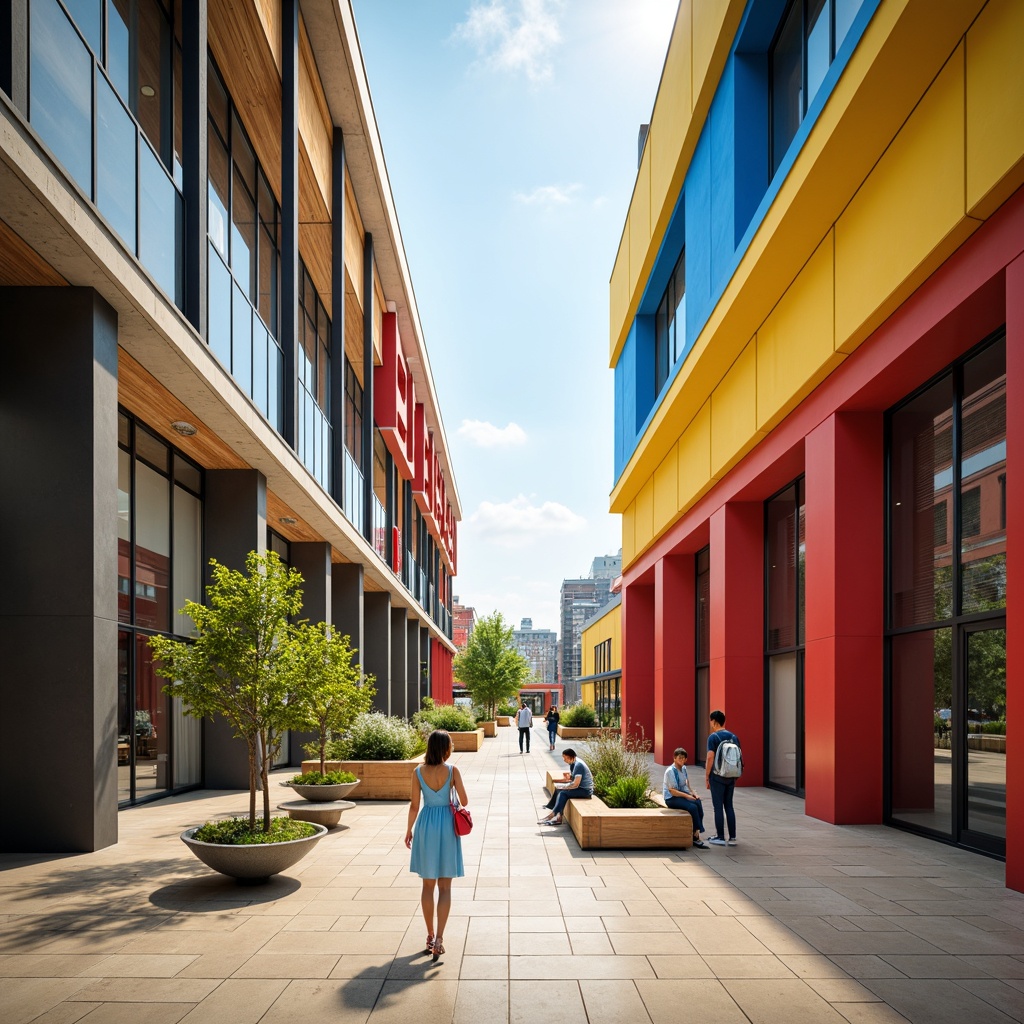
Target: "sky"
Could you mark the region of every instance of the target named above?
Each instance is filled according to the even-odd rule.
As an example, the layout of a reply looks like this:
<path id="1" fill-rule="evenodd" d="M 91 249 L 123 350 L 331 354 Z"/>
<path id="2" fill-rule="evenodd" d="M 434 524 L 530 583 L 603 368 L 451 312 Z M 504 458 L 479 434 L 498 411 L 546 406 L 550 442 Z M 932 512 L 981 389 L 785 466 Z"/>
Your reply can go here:
<path id="1" fill-rule="evenodd" d="M 621 518 L 607 511 L 613 481 L 613 375 L 609 365 L 609 281 L 636 175 L 638 129 L 650 120 L 678 0 L 352 0 L 364 62 L 462 507 L 454 594 L 480 616 L 499 611 L 512 626 L 529 616 L 535 628 L 558 629 L 561 580 L 589 575 L 592 558 L 621 550 Z"/>

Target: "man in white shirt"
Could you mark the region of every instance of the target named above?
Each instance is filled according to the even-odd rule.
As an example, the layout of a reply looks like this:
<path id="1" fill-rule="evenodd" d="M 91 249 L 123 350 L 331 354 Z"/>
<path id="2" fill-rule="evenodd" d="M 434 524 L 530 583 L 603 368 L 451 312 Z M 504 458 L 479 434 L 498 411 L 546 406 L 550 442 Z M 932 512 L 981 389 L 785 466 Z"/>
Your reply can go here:
<path id="1" fill-rule="evenodd" d="M 530 753 L 530 740 L 532 724 L 532 711 L 523 700 L 521 706 L 516 715 L 516 719 L 519 732 L 519 743 L 520 753 L 523 754 L 524 738 L 525 737 L 526 752 Z"/>

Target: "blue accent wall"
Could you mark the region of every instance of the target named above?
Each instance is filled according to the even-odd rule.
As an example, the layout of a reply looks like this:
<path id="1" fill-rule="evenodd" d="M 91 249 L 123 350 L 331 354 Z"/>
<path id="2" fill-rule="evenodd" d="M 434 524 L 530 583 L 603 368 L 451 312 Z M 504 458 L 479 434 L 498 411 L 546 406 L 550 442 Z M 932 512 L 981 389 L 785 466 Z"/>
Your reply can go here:
<path id="1" fill-rule="evenodd" d="M 769 86 L 768 53 L 788 0 L 750 0 L 746 9 L 700 135 L 674 211 L 640 301 L 637 314 L 615 369 L 615 479 L 618 480 L 663 398 L 724 291 L 793 164 L 881 0 L 864 0 L 775 176 L 768 179 Z M 660 394 L 654 395 L 654 315 L 685 242 L 686 254 L 686 296 L 685 345 Z"/>

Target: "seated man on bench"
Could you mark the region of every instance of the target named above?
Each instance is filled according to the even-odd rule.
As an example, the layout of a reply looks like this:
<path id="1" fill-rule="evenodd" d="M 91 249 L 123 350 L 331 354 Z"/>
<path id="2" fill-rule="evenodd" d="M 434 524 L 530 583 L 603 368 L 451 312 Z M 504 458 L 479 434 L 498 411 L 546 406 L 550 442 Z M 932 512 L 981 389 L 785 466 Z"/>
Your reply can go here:
<path id="1" fill-rule="evenodd" d="M 663 795 L 666 807 L 687 811 L 691 816 L 694 825 L 693 846 L 700 848 L 707 848 L 700 835 L 703 829 L 703 812 L 701 800 L 689 785 L 686 764 L 688 754 L 684 748 L 679 747 L 674 750 L 674 762 L 666 769 L 663 785 Z"/>
<path id="2" fill-rule="evenodd" d="M 567 748 L 561 753 L 570 770 L 563 775 L 564 781 L 555 785 L 555 793 L 545 806 L 553 813 L 539 820 L 538 824 L 555 826 L 563 823 L 562 812 L 569 799 L 588 799 L 593 796 L 594 786 L 592 773 L 586 763 L 577 757 L 573 749 Z"/>

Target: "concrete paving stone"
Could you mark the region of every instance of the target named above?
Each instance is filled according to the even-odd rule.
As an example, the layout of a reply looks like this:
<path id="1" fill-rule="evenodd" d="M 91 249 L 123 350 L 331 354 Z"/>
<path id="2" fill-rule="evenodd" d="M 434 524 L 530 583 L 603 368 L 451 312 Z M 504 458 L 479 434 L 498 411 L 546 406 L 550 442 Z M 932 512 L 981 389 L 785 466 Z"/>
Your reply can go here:
<path id="1" fill-rule="evenodd" d="M 222 1024 L 226 1019 L 233 1024 L 255 1024 L 262 1019 L 270 1007 L 287 986 L 288 982 L 278 979 L 226 979 L 182 1019 L 191 1024 Z"/>
<path id="2" fill-rule="evenodd" d="M 736 980 L 722 980 L 722 984 L 753 1024 L 774 1024 L 783 1019 L 789 1024 L 843 1024 L 844 1018 L 824 999 L 813 990 L 808 983 L 798 979 L 771 979 L 749 980 L 740 979 Z"/>
<path id="3" fill-rule="evenodd" d="M 453 1019 L 459 984 L 457 980 L 438 977 L 425 983 L 415 980 L 390 980 L 385 981 L 369 1018 L 370 1024 L 449 1024 Z"/>
<path id="4" fill-rule="evenodd" d="M 658 980 L 638 980 L 635 985 L 653 1024 L 675 1024 L 692 1016 L 701 1020 L 713 1021 L 717 1024 L 749 1024 L 749 1020 L 719 981 L 665 976 L 659 976 Z"/>
<path id="5" fill-rule="evenodd" d="M 991 932 L 981 930 L 970 925 L 958 917 L 916 917 L 901 923 L 907 931 L 925 939 L 947 953 L 979 954 L 983 953 L 1015 955 L 1024 953 L 1024 931 L 1019 930 Z"/>
<path id="6" fill-rule="evenodd" d="M 600 978 L 615 979 L 632 979 L 653 977 L 653 970 L 645 956 L 629 955 L 578 957 L 570 956 L 526 956 L 510 957 L 510 977 L 519 980 L 535 979 L 544 980 L 553 978 L 576 979 Z M 546 993 L 544 999 L 549 1001 Z"/>
<path id="7" fill-rule="evenodd" d="M 557 1016 L 558 1024 L 589 1024 L 579 983 L 574 980 L 565 980 L 553 975 L 540 986 L 533 980 L 509 980 L 509 1024 L 536 1024 L 550 1015 Z"/>
<path id="8" fill-rule="evenodd" d="M 513 956 L 536 955 L 567 955 L 573 952 L 571 948 L 568 934 L 564 932 L 516 932 L 509 935 L 509 955 Z"/>
<path id="9" fill-rule="evenodd" d="M 1000 978 L 1006 981 L 1017 980 L 1024 980 L 1024 959 L 1016 956 L 996 955 L 972 955 L 962 954 L 959 958 L 964 962 L 976 966 L 985 972 L 988 976 Z"/>
<path id="10" fill-rule="evenodd" d="M 231 976 L 248 958 L 249 954 L 239 953 L 206 953 L 198 956 L 185 968 L 174 977 L 181 978 L 205 978 L 224 979 Z"/>
<path id="11" fill-rule="evenodd" d="M 59 978 L 76 976 L 105 959 L 105 955 L 99 954 L 6 954 L 0 955 L 0 977 L 8 978 L 15 977 L 25 978 L 40 977 Z"/>
<path id="12" fill-rule="evenodd" d="M 782 978 L 792 979 L 798 976 L 779 958 L 770 954 L 758 956 L 744 955 L 709 955 L 704 953 L 703 958 L 714 976 L 720 979 L 751 978 L 771 979 Z"/>
<path id="13" fill-rule="evenodd" d="M 3 981 L 3 1014 L 4 1024 L 25 1024 L 70 998 L 88 984 L 88 979 L 79 978 L 67 979 L 38 978 L 20 979 L 13 978 Z"/>
<path id="14" fill-rule="evenodd" d="M 104 1004 L 96 1002 L 62 1002 L 32 1020 L 32 1024 L 75 1024 Z"/>
<path id="15" fill-rule="evenodd" d="M 387 977 L 393 963 L 393 957 L 389 955 L 381 955 L 347 954 L 340 957 L 336 966 L 331 974 L 331 979 L 378 979 L 382 981 Z"/>
<path id="16" fill-rule="evenodd" d="M 584 932 L 569 932 L 569 939 L 572 953 L 577 956 L 584 955 L 610 955 L 614 952 L 609 936 L 605 934 Z"/>
<path id="17" fill-rule="evenodd" d="M 986 978 L 991 976 L 983 967 L 953 955 L 908 955 L 888 954 L 881 958 L 898 970 L 904 977 L 919 979 L 925 978 L 946 979 L 973 978 Z"/>
<path id="18" fill-rule="evenodd" d="M 206 998 L 222 983 L 222 979 L 174 979 L 150 977 L 104 977 L 94 979 L 68 999 L 103 1002 L 187 1002 L 195 1004 Z"/>
<path id="19" fill-rule="evenodd" d="M 164 953 L 162 954 L 142 954 L 132 955 L 112 954 L 91 965 L 80 973 L 84 977 L 131 978 L 171 978 L 186 968 L 196 957 L 192 954 L 182 954 Z"/>
<path id="20" fill-rule="evenodd" d="M 650 954 L 647 958 L 657 977 L 661 979 L 709 979 L 714 977 L 713 972 L 703 957 L 695 953 L 682 955 Z"/>
<path id="21" fill-rule="evenodd" d="M 770 917 L 770 912 L 765 908 L 754 902 L 738 897 L 734 899 L 724 898 L 717 898 L 705 899 L 705 903 L 712 912 L 717 916 L 754 917 L 752 916 Z"/>
<path id="22" fill-rule="evenodd" d="M 685 928 L 684 919 L 699 917 L 711 917 L 716 916 L 706 900 L 686 900 L 682 901 L 661 901 L 670 919 L 675 920 L 680 928 Z"/>
<path id="23" fill-rule="evenodd" d="M 378 917 L 371 917 L 366 920 L 361 929 L 352 929 L 366 932 L 381 931 L 396 931 L 402 928 L 407 928 L 411 922 L 423 919 L 417 907 L 417 913 L 412 913 L 406 918 L 400 918 L 396 916 Z M 341 931 L 345 929 L 336 928 L 331 931 Z"/>
<path id="24" fill-rule="evenodd" d="M 298 1024 L 312 1020 L 339 1020 L 345 1022 L 366 1022 L 383 986 L 383 979 L 359 979 L 350 981 L 341 980 L 321 981 L 299 980 L 292 981 L 280 994 L 270 1007 L 260 1024 Z"/>
<path id="25" fill-rule="evenodd" d="M 902 978 L 907 976 L 880 956 L 872 955 L 855 955 L 841 954 L 831 956 L 827 958 L 848 975 L 854 978 Z"/>
<path id="26" fill-rule="evenodd" d="M 137 1024 L 140 1017 L 140 1008 L 138 1004 L 124 1003 L 104 1003 L 90 1012 L 87 1019 L 89 1024 Z M 195 1004 L 188 1002 L 146 1002 L 144 1010 L 145 1024 L 176 1024 L 186 1016 L 193 1008 Z"/>
<path id="27" fill-rule="evenodd" d="M 850 976 L 833 961 L 827 957 L 815 954 L 778 954 L 778 959 L 788 967 L 796 976 L 806 980 L 815 978 L 820 979 L 830 978 L 844 979 Z"/>
<path id="28" fill-rule="evenodd" d="M 608 918 L 629 916 L 626 907 L 619 901 L 567 901 L 561 904 L 561 913 L 567 917 L 595 917 Z"/>
<path id="29" fill-rule="evenodd" d="M 838 1003 L 833 1007 L 851 1024 L 906 1024 L 908 1019 L 881 1001 L 870 1003 Z"/>
<path id="30" fill-rule="evenodd" d="M 606 930 L 610 933 L 625 932 L 648 932 L 660 935 L 664 938 L 670 938 L 680 930 L 678 926 L 672 919 L 661 916 L 631 916 L 624 917 L 609 917 L 605 925 Z"/>
<path id="31" fill-rule="evenodd" d="M 525 899 L 516 899 L 507 903 L 508 908 L 507 913 L 510 918 L 535 917 L 546 917 L 552 912 L 552 904 L 548 901 Z M 453 904 L 456 898 L 453 893 Z"/>
<path id="32" fill-rule="evenodd" d="M 331 931 L 340 918 L 332 915 L 326 916 L 309 914 L 300 916 L 293 916 L 283 926 L 282 931 L 296 930 L 311 931 Z"/>
<path id="33" fill-rule="evenodd" d="M 466 941 L 466 950 L 473 955 L 508 956 L 510 933 L 507 920 L 475 917 L 469 919 Z"/>
<path id="34" fill-rule="evenodd" d="M 231 976 L 235 978 L 265 978 L 306 979 L 329 978 L 340 957 L 340 954 L 328 954 L 317 952 L 316 946 L 311 946 L 306 952 L 289 954 L 259 953 L 249 957 Z"/>
<path id="35" fill-rule="evenodd" d="M 698 952 L 683 933 L 664 934 L 658 931 L 643 931 L 641 932 L 609 932 L 608 938 L 616 955 L 643 955 L 664 953 L 667 949 L 679 955 L 683 955 Z"/>
<path id="36" fill-rule="evenodd" d="M 507 929 L 509 933 L 524 932 L 541 932 L 545 931 L 562 932 L 566 930 L 565 919 L 557 915 L 550 914 L 545 916 L 540 915 L 529 917 L 510 916 L 507 920 Z"/>
<path id="37" fill-rule="evenodd" d="M 889 1006 L 915 1024 L 962 1024 L 966 1021 L 983 1021 L 987 1024 L 1009 1024 L 1015 1019 L 953 981 L 938 979 L 865 979 L 863 983 Z"/>
<path id="38" fill-rule="evenodd" d="M 561 919 L 565 928 L 570 935 L 582 933 L 606 933 L 606 926 L 604 920 L 599 917 L 576 917 L 564 914 Z"/>
<path id="39" fill-rule="evenodd" d="M 831 1004 L 849 1002 L 875 1002 L 879 1001 L 877 996 L 854 979 L 828 978 L 804 978 L 805 982 L 823 998 Z"/>
<path id="40" fill-rule="evenodd" d="M 579 984 L 589 1024 L 620 1024 L 624 1021 L 643 1021 L 648 1016 L 642 999 L 633 980 L 583 980 Z"/>
<path id="41" fill-rule="evenodd" d="M 1024 1021 L 1024 992 L 1000 980 L 994 979 L 963 979 L 955 983 L 1017 1021 Z"/>
<path id="42" fill-rule="evenodd" d="M 740 924 L 766 948 L 776 954 L 814 954 L 814 948 L 783 923 L 769 916 L 750 916 L 742 915 L 737 918 Z"/>
<path id="43" fill-rule="evenodd" d="M 757 955 L 771 953 L 770 948 L 748 930 L 740 919 L 732 918 L 716 918 L 712 920 L 704 918 L 697 918 L 688 922 L 684 929 L 686 937 L 701 955 Z"/>
<path id="44" fill-rule="evenodd" d="M 505 983 L 507 988 L 508 968 L 508 957 L 503 955 L 474 955 L 463 956 L 460 969 L 459 977 L 463 980 L 485 980 L 493 982 Z M 482 1012 L 478 1005 L 477 1009 L 478 1019 Z"/>
<path id="45" fill-rule="evenodd" d="M 508 1020 L 509 994 L 509 983 L 504 976 L 492 980 L 467 978 L 464 971 L 458 986 L 452 1024 L 478 1024 L 484 1007 L 492 1012 L 495 1019 Z"/>
<path id="46" fill-rule="evenodd" d="M 290 931 L 281 933 L 270 940 L 261 951 L 265 953 L 302 953 L 309 949 L 316 949 L 320 952 L 341 954 L 356 953 L 372 954 L 385 953 L 395 954 L 405 933 L 400 931 L 320 932 Z"/>

